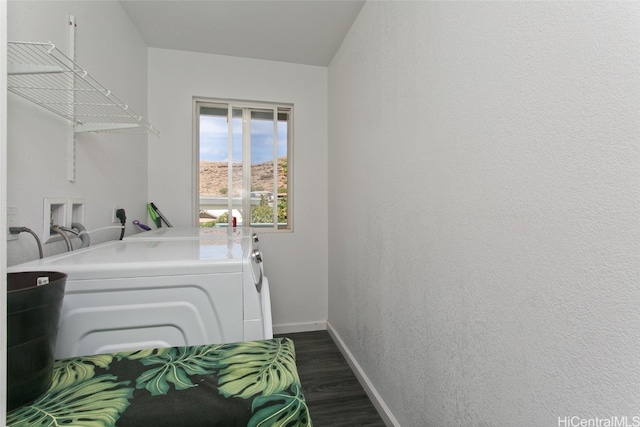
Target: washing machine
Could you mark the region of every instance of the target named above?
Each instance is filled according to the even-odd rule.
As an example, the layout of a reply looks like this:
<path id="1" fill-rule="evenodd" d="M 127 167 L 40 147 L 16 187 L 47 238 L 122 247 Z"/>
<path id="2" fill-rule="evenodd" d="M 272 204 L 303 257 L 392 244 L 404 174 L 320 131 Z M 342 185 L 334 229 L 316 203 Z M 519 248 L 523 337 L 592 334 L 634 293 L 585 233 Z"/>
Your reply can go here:
<path id="1" fill-rule="evenodd" d="M 244 240 L 250 241 L 254 250 L 260 251 L 258 234 L 251 228 L 245 227 L 163 227 L 156 229 L 137 233 L 124 238 L 124 240 L 136 240 L 140 239 L 149 240 L 195 239 L 209 239 L 207 240 L 222 239 L 240 241 Z"/>
<path id="2" fill-rule="evenodd" d="M 8 268 L 9 272 L 32 271 L 60 271 L 68 274 L 55 352 L 56 358 L 60 358 L 155 347 L 184 346 L 266 339 L 272 337 L 268 279 L 264 276 L 260 251 L 256 250 L 250 238 L 225 238 L 200 236 L 196 238 L 148 239 L 141 238 L 110 242 Z"/>
<path id="3" fill-rule="evenodd" d="M 126 237 L 125 240 L 138 239 L 156 240 L 179 239 L 248 239 L 253 241 L 255 247 L 258 242 L 258 236 L 252 228 L 246 227 L 163 227 L 152 230 L 140 232 Z"/>
<path id="4" fill-rule="evenodd" d="M 264 277 L 263 282 L 267 283 L 262 290 L 261 301 L 263 305 L 263 310 L 265 330 L 265 337 L 271 338 L 273 336 L 271 310 L 270 293 L 270 288 L 268 284 L 268 280 L 264 274 L 264 256 L 259 247 L 259 237 L 252 227 L 223 227 L 163 227 L 147 231 L 143 231 L 124 238 L 124 240 L 141 240 L 154 241 L 196 239 L 199 240 L 213 240 L 217 239 L 237 241 L 252 245 L 254 256 L 259 262 L 261 272 Z"/>

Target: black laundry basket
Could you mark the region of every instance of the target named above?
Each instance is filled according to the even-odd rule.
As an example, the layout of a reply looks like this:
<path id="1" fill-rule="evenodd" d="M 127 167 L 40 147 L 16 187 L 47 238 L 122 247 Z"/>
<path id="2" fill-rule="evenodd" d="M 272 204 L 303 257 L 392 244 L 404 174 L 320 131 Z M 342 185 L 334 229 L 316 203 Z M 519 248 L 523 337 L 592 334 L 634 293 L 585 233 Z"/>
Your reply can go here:
<path id="1" fill-rule="evenodd" d="M 11 410 L 31 402 L 45 392 L 50 386 L 60 311 L 64 295 L 67 275 L 65 273 L 40 271 L 40 272 L 7 273 L 7 409 Z"/>

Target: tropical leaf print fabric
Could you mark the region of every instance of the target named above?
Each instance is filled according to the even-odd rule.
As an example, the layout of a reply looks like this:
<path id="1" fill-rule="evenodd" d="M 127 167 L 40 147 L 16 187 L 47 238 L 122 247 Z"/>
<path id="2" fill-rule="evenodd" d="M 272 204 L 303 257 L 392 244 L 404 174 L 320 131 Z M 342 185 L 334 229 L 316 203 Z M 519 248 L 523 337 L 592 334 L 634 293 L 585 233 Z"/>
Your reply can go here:
<path id="1" fill-rule="evenodd" d="M 276 338 L 271 340 L 186 347 L 161 348 L 66 359 L 56 361 L 51 387 L 45 394 L 31 404 L 18 408 L 7 414 L 7 425 L 17 427 L 72 426 L 81 427 L 197 426 L 306 427 L 312 427 L 296 368 L 294 343 L 286 338 Z"/>

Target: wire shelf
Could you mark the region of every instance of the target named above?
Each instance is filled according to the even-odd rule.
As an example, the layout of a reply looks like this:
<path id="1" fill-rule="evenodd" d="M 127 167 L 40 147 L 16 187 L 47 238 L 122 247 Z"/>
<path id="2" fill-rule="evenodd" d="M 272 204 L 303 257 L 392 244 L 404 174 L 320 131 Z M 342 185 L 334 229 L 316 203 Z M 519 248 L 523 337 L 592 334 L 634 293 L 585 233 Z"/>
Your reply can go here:
<path id="1" fill-rule="evenodd" d="M 151 133 L 160 137 L 160 132 L 147 122 L 109 90 L 103 86 L 73 61 L 49 43 L 23 42 L 8 42 L 7 56 L 8 90 L 72 122 L 75 132 L 114 132 Z"/>

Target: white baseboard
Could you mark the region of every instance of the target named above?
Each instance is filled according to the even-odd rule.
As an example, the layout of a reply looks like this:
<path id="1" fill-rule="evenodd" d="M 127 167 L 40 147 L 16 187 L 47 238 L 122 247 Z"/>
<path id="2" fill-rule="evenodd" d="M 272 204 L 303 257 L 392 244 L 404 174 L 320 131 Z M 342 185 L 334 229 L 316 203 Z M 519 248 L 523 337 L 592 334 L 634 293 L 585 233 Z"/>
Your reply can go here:
<path id="1" fill-rule="evenodd" d="M 399 423 L 395 418 L 390 410 L 369 379 L 340 336 L 333 328 L 329 322 L 326 322 L 326 328 L 350 366 L 367 394 L 383 420 L 386 426 L 393 427 L 400 427 Z"/>
<path id="2" fill-rule="evenodd" d="M 327 321 L 319 321 L 321 322 L 316 322 L 288 324 L 273 325 L 273 335 L 281 334 L 302 332 L 306 332 L 322 330 L 327 330 Z"/>

